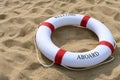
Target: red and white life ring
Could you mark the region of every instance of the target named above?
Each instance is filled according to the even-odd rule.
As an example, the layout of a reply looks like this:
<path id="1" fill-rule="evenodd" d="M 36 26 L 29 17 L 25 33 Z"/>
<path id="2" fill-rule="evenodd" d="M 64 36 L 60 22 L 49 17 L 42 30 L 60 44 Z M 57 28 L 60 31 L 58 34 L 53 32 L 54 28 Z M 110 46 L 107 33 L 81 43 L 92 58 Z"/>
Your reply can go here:
<path id="1" fill-rule="evenodd" d="M 50 18 L 42 23 L 40 25 L 36 33 L 36 42 L 38 47 L 43 54 L 49 59 L 58 64 L 65 66 L 74 67 L 76 68 L 93 66 L 102 62 L 108 58 L 114 51 L 115 42 L 113 37 L 111 33 L 106 26 L 97 20 L 93 18 L 89 17 L 91 16 L 86 16 L 78 14 L 63 14 Z M 72 25 L 76 26 L 90 29 L 92 31 L 98 36 L 99 40 L 99 44 L 93 50 L 86 52 L 75 52 L 78 54 L 74 54 L 74 52 L 67 51 L 60 48 L 55 45 L 51 40 L 51 33 L 57 28 L 66 25 Z"/>

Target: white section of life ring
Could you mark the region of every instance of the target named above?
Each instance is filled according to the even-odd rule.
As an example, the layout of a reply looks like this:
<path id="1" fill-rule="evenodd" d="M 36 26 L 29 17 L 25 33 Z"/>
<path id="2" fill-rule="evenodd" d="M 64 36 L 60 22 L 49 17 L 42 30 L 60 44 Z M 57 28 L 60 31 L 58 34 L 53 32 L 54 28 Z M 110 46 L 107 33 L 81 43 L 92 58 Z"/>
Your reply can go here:
<path id="1" fill-rule="evenodd" d="M 77 68 L 84 67 L 88 67 L 93 66 L 102 62 L 108 58 L 114 50 L 114 42 L 115 44 L 114 38 L 113 38 L 111 33 L 106 26 L 97 20 L 88 16 L 81 15 L 77 14 L 63 14 L 50 18 L 42 23 L 41 24 L 38 29 L 36 35 L 36 42 L 38 47 L 43 54 L 49 59 L 58 64 L 60 64 L 64 66 L 74 67 Z M 74 54 L 73 52 L 66 51 L 62 49 L 61 49 L 54 44 L 51 40 L 51 34 L 53 31 L 55 29 L 62 26 L 66 26 L 64 25 L 72 25 L 80 27 L 81 26 L 85 28 L 87 28 L 95 32 L 99 39 L 99 45 L 96 46 L 96 48 L 90 51 L 86 52 L 75 52 L 78 54 Z"/>

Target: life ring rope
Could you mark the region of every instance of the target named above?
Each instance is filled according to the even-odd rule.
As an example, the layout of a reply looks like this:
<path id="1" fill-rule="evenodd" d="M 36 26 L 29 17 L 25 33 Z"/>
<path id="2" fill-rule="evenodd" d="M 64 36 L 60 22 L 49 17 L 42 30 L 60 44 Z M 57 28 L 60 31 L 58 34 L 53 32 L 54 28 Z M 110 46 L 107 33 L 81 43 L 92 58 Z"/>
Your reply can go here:
<path id="1" fill-rule="evenodd" d="M 108 63 L 112 62 L 115 58 L 114 56 L 110 56 L 109 58 L 111 58 L 100 63 L 93 66 L 80 68 L 68 67 L 70 66 L 63 65 L 64 67 L 70 70 L 79 71 L 91 69 L 96 67 L 101 66 Z"/>
<path id="2" fill-rule="evenodd" d="M 39 52 L 36 42 L 36 40 L 34 40 L 34 44 L 36 55 L 38 61 L 42 66 L 47 68 L 53 66 L 55 62 L 53 60 L 51 64 L 44 64 L 40 58 L 39 56 Z M 38 29 L 38 27 L 35 31 L 35 32 L 36 33 Z M 34 34 L 35 39 L 36 38 L 36 34 L 35 34 Z"/>
<path id="3" fill-rule="evenodd" d="M 115 59 L 114 56 L 111 56 L 109 57 L 110 59 L 100 63 L 96 65 L 90 67 L 84 67 L 84 68 L 73 68 L 68 66 L 69 66 L 63 65 L 66 68 L 70 70 L 74 70 L 74 71 L 88 70 L 88 69 L 91 69 L 101 65 L 100 66 L 112 62 Z M 42 60 L 40 59 L 40 57 L 39 57 L 39 50 L 36 43 L 36 40 L 34 40 L 34 46 L 35 46 L 36 56 L 38 61 L 40 65 L 41 64 L 43 67 L 46 67 L 46 68 L 52 67 L 55 63 L 53 60 L 51 64 L 46 64 L 42 62 Z M 61 49 L 59 50 L 59 54 L 60 52 L 65 53 L 65 51 Z M 35 34 L 37 32 L 38 28 L 35 30 Z M 56 62 L 56 63 L 60 63 L 60 62 Z M 116 45 L 116 42 L 115 42 L 115 45 Z M 116 48 L 116 46 L 114 48 Z M 37 37 L 35 36 L 36 34 L 34 36 Z M 55 60 L 58 61 L 58 60 Z M 63 54 L 62 54 L 63 55 Z M 57 59 L 57 58 L 56 58 Z"/>

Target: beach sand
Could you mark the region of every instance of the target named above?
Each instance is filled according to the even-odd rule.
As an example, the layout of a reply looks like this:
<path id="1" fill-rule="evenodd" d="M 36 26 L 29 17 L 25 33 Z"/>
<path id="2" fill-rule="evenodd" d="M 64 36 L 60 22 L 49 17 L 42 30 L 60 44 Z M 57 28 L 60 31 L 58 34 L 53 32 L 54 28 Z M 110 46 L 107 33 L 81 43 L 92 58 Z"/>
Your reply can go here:
<path id="1" fill-rule="evenodd" d="M 120 0 L 0 0 L 0 80 L 120 80 L 120 26 Z M 72 71 L 65 68 L 61 66 L 56 64 L 49 68 L 45 68 L 41 65 L 39 63 L 36 56 L 36 53 L 34 45 L 34 38 L 35 30 L 38 26 L 40 23 L 49 18 L 59 14 L 63 14 L 64 13 L 72 13 L 79 14 L 88 15 L 97 19 L 104 23 L 112 33 L 115 40 L 116 40 L 117 46 L 113 55 L 114 57 L 115 55 L 115 60 L 112 62 L 89 70 L 83 71 Z M 81 52 L 90 50 L 96 47 L 98 43 L 98 39 L 96 35 L 92 32 L 86 29 L 78 28 L 73 26 L 69 26 L 67 27 L 63 27 L 56 30 L 55 31 L 52 35 L 52 39 L 55 44 L 60 47 L 67 50 L 72 51 L 77 51 Z M 50 61 L 46 59 L 43 55 L 39 54 L 40 58 L 45 63 L 50 65 Z"/>

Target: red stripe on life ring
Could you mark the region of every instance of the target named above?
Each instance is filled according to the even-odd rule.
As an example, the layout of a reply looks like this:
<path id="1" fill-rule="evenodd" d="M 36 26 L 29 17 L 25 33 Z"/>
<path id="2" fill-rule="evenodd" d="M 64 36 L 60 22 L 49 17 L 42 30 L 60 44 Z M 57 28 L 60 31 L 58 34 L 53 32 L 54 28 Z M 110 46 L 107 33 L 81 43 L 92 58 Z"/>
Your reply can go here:
<path id="1" fill-rule="evenodd" d="M 106 41 L 101 41 L 100 40 L 99 45 L 105 45 L 109 47 L 112 53 L 114 52 L 114 47 L 110 42 Z"/>
<path id="2" fill-rule="evenodd" d="M 62 49 L 59 49 L 55 57 L 55 63 L 57 64 L 61 64 L 62 60 L 63 57 L 66 51 Z"/>
<path id="3" fill-rule="evenodd" d="M 43 25 L 48 27 L 48 29 L 49 27 L 52 32 L 55 30 L 54 25 L 48 22 L 45 22 L 41 23 L 39 27 Z"/>
<path id="4" fill-rule="evenodd" d="M 88 21 L 90 18 L 90 16 L 84 16 L 80 24 L 80 26 L 85 27 L 86 27 L 86 25 Z"/>

